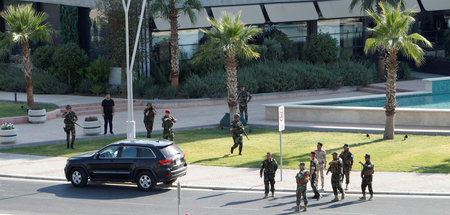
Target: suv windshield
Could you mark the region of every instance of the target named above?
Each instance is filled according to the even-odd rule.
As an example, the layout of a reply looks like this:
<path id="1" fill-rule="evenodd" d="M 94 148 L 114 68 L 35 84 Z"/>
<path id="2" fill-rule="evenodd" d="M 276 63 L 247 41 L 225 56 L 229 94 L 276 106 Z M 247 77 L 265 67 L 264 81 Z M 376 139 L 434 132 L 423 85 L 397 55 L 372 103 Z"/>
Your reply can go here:
<path id="1" fill-rule="evenodd" d="M 172 144 L 165 147 L 161 148 L 160 149 L 161 153 L 165 156 L 164 157 L 168 158 L 172 157 L 177 154 L 181 154 L 182 152 L 182 151 L 179 147 L 174 144 Z"/>

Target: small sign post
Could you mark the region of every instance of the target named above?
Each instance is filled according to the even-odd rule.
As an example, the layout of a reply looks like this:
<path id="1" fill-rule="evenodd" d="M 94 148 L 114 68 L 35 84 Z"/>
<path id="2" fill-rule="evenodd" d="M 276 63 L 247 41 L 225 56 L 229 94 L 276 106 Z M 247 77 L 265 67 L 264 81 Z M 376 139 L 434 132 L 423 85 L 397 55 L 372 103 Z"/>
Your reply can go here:
<path id="1" fill-rule="evenodd" d="M 181 195 L 181 186 L 179 181 L 178 181 L 177 185 L 177 189 L 178 193 L 177 191 L 178 203 L 178 215 L 180 215 L 180 211 Z"/>
<path id="2" fill-rule="evenodd" d="M 278 128 L 280 135 L 280 178 L 282 182 L 283 176 L 282 172 L 283 168 L 282 150 L 282 131 L 285 130 L 285 121 L 284 106 L 279 106 L 278 109 L 278 118 L 279 130 Z"/>

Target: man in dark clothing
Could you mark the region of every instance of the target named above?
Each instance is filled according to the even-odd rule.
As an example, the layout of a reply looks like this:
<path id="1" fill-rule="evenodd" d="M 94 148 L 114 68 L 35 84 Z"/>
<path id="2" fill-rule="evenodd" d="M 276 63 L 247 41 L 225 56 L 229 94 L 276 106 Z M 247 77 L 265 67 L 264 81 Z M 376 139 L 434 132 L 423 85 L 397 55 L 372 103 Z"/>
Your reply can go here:
<path id="1" fill-rule="evenodd" d="M 278 166 L 276 160 L 272 158 L 272 154 L 269 152 L 267 152 L 266 157 L 267 159 L 262 162 L 260 170 L 260 177 L 262 178 L 264 172 L 264 174 L 265 194 L 264 199 L 268 199 L 269 189 L 269 184 L 270 182 L 272 197 L 274 197 L 274 195 L 275 187 L 274 189 L 275 179 L 275 174 L 277 170 Z"/>
<path id="2" fill-rule="evenodd" d="M 152 129 L 153 129 L 154 118 L 156 114 L 156 110 L 153 108 L 152 103 L 147 103 L 147 107 L 144 111 L 144 122 L 147 132 L 147 138 L 151 138 Z"/>
<path id="3" fill-rule="evenodd" d="M 71 110 L 71 106 L 69 105 L 66 106 L 66 111 L 62 116 L 63 119 L 64 117 L 64 125 L 65 123 L 64 131 L 66 132 L 67 148 L 68 150 L 69 148 L 69 141 L 71 149 L 74 149 L 75 135 L 76 137 L 75 130 L 75 124 L 78 119 L 77 115 L 72 111 Z M 71 135 L 72 139 L 70 141 L 70 137 Z"/>
<path id="4" fill-rule="evenodd" d="M 114 109 L 115 105 L 114 100 L 110 98 L 110 94 L 108 93 L 107 93 L 104 100 L 102 102 L 102 108 L 103 112 L 102 116 L 104 117 L 104 133 L 106 136 L 108 125 L 109 124 L 111 134 L 114 134 L 112 130 L 113 129 L 112 124 L 112 122 L 114 114 Z"/>
<path id="5" fill-rule="evenodd" d="M 311 157 L 307 159 L 310 161 L 310 173 L 311 187 L 314 193 L 315 194 L 313 198 L 318 200 L 320 199 L 320 195 L 317 189 L 317 187 L 315 183 L 315 179 L 317 178 L 317 173 L 316 171 L 319 164 L 317 159 L 315 158 L 316 154 L 315 150 L 311 152 Z"/>

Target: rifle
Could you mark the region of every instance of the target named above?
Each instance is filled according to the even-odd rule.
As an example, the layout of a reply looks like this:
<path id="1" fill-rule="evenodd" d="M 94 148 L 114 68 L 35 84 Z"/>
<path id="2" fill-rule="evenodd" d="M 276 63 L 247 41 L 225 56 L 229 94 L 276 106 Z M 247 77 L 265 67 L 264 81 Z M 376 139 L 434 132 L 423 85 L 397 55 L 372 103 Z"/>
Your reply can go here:
<path id="1" fill-rule="evenodd" d="M 245 135 L 248 141 L 249 139 L 248 134 L 246 132 L 244 128 L 240 128 L 244 135 L 244 137 Z"/>

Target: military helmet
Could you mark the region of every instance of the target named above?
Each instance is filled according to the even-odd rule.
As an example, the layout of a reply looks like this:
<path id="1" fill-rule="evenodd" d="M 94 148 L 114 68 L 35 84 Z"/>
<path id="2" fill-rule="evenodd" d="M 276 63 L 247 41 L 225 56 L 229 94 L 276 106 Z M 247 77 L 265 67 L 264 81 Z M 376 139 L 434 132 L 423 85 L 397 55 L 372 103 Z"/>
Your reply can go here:
<path id="1" fill-rule="evenodd" d="M 234 114 L 234 118 L 235 118 L 239 117 L 240 119 L 240 115 L 241 114 L 238 113 Z"/>
<path id="2" fill-rule="evenodd" d="M 333 152 L 332 155 L 335 156 L 333 155 L 338 155 L 338 153 L 337 152 Z"/>
<path id="3" fill-rule="evenodd" d="M 305 166 L 305 163 L 301 162 L 300 161 L 299 166 Z"/>
<path id="4" fill-rule="evenodd" d="M 66 109 L 70 109 L 71 107 L 71 105 L 66 105 Z"/>
<path id="5" fill-rule="evenodd" d="M 370 154 L 366 154 L 365 157 L 366 158 L 370 158 Z"/>

